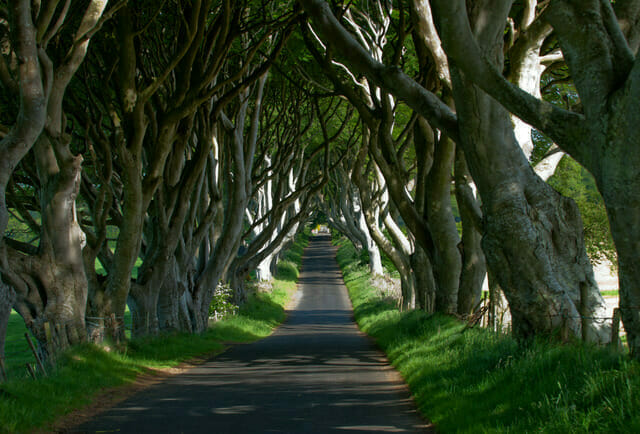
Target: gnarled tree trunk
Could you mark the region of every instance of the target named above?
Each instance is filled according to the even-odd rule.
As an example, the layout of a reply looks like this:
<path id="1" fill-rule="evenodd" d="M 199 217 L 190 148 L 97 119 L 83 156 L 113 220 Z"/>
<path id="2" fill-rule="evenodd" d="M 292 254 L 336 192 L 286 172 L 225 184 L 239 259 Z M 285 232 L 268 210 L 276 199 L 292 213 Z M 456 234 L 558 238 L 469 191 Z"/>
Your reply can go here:
<path id="1" fill-rule="evenodd" d="M 18 89 L 19 111 L 16 122 L 11 131 L 0 142 L 0 235 L 0 267 L 5 281 L 4 273 L 10 269 L 7 256 L 5 243 L 3 239 L 9 220 L 9 213 L 6 201 L 6 189 L 13 171 L 20 161 L 29 151 L 43 130 L 46 120 L 46 108 L 47 94 L 43 84 L 43 69 L 41 69 L 36 38 L 36 33 L 30 0 L 16 0 L 11 3 L 10 11 L 11 17 L 11 33 L 16 45 L 15 50 L 16 56 L 21 59 L 18 69 L 16 88 Z M 3 307 L 0 311 L 0 353 L 4 356 L 4 345 L 6 333 L 6 328 L 13 303 L 16 295 L 11 285 L 0 281 L 0 298 Z"/>
<path id="2" fill-rule="evenodd" d="M 455 192 L 462 225 L 462 241 L 458 246 L 462 255 L 462 267 L 458 297 L 458 313 L 463 315 L 471 313 L 481 300 L 483 284 L 487 273 L 485 257 L 481 247 L 482 233 L 482 212 L 474 192 L 474 184 L 469 173 L 464 153 L 461 149 L 457 147 L 455 161 Z"/>

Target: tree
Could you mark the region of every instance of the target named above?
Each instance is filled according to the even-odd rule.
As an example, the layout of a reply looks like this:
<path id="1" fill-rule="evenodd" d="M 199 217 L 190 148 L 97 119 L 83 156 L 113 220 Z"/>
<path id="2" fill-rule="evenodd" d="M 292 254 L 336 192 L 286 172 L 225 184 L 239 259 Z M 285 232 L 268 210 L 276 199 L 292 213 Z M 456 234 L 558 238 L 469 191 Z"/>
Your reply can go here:
<path id="1" fill-rule="evenodd" d="M 640 300 L 637 237 L 635 233 L 640 217 L 640 201 L 638 197 L 638 165 L 636 160 L 637 135 L 631 130 L 638 118 L 638 90 L 636 76 L 639 70 L 637 58 L 638 40 L 637 26 L 632 25 L 640 13 L 640 5 L 635 1 L 616 2 L 615 7 L 608 1 L 579 2 L 568 0 L 551 2 L 543 14 L 553 27 L 580 98 L 580 105 L 575 111 L 565 110 L 543 102 L 505 81 L 480 52 L 469 28 L 466 14 L 460 14 L 459 2 L 441 3 L 443 22 L 443 37 L 448 54 L 465 71 L 474 70 L 473 80 L 515 114 L 548 136 L 577 161 L 592 173 L 604 200 L 619 258 L 620 306 L 629 344 L 633 357 L 640 358 Z"/>
<path id="2" fill-rule="evenodd" d="M 483 248 L 489 264 L 507 294 L 514 321 L 514 331 L 521 337 L 530 337 L 538 333 L 551 333 L 554 329 L 563 328 L 570 334 L 593 341 L 606 341 L 606 330 L 587 318 L 595 316 L 604 308 L 584 248 L 579 217 L 574 204 L 556 193 L 534 174 L 515 139 L 508 113 L 478 89 L 456 68 L 452 68 L 453 94 L 456 106 L 457 116 L 439 99 L 396 68 L 386 66 L 375 60 L 345 31 L 323 1 L 305 0 L 301 3 L 320 31 L 324 41 L 343 56 L 356 73 L 365 74 L 369 80 L 395 94 L 462 146 L 471 172 L 483 200 L 484 226 Z M 484 25 L 478 28 L 478 37 L 496 65 L 502 65 L 501 46 L 504 25 L 509 8 L 489 9 L 478 3 L 473 17 Z M 563 239 L 555 244 L 552 239 Z"/>
<path id="3" fill-rule="evenodd" d="M 11 74 L 5 57 L 0 63 L 0 71 L 3 88 L 8 90 L 11 94 L 18 97 L 19 105 L 17 116 L 11 119 L 11 127 L 2 126 L 3 136 L 0 142 L 0 158 L 2 162 L 2 170 L 0 170 L 0 227 L 3 237 L 0 241 L 1 267 L 7 271 L 9 267 L 4 236 L 9 220 L 9 212 L 6 201 L 6 189 L 14 169 L 31 148 L 41 133 L 46 120 L 46 112 L 47 90 L 44 85 L 43 69 L 41 69 L 36 36 L 37 30 L 33 22 L 33 11 L 29 0 L 11 2 L 11 8 L 8 12 L 3 3 L 2 12 L 7 19 L 8 27 L 3 26 L 3 43 L 9 33 L 13 41 L 10 53 L 11 60 L 20 59 L 15 76 Z M 4 345 L 8 320 L 15 297 L 15 292 L 3 277 L 0 287 L 0 356 L 4 356 Z"/>
<path id="4" fill-rule="evenodd" d="M 101 26 L 123 3 L 116 4 L 105 14 L 107 0 L 92 0 L 82 8 L 70 9 L 71 2 L 59 9 L 57 1 L 47 2 L 33 14 L 37 17 L 35 42 L 38 46 L 40 63 L 44 75 L 43 86 L 47 91 L 44 107 L 46 120 L 33 148 L 33 168 L 37 178 L 37 194 L 40 219 L 38 248 L 11 242 L 5 244 L 6 262 L 2 268 L 3 277 L 17 292 L 15 306 L 38 341 L 42 355 L 46 356 L 48 351 L 57 351 L 70 345 L 86 340 L 85 325 L 85 311 L 87 292 L 87 284 L 83 266 L 81 250 L 84 238 L 77 221 L 75 201 L 79 187 L 82 157 L 72 154 L 63 104 L 68 86 L 86 55 L 90 41 Z"/>

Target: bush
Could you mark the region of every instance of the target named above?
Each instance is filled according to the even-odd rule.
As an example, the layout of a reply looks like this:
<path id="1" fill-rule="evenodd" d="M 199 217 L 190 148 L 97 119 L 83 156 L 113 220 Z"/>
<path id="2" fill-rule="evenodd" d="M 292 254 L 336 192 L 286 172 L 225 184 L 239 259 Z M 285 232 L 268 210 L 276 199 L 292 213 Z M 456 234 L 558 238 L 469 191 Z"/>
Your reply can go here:
<path id="1" fill-rule="evenodd" d="M 209 318 L 216 321 L 238 314 L 238 306 L 233 303 L 234 294 L 231 287 L 220 284 L 216 288 L 212 301 L 209 308 Z"/>

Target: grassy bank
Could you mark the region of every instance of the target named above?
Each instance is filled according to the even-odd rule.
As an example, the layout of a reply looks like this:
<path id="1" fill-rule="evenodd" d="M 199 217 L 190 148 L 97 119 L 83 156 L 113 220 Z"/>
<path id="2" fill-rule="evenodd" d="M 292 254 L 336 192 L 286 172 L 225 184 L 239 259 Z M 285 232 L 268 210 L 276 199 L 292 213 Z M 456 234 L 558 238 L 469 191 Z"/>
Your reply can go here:
<path id="1" fill-rule="evenodd" d="M 207 332 L 201 335 L 176 334 L 153 338 L 130 340 L 120 351 L 107 351 L 103 348 L 88 344 L 75 347 L 61 356 L 49 377 L 34 380 L 28 379 L 22 373 L 12 375 L 7 383 L 0 384 L 0 432 L 23 432 L 45 427 L 60 416 L 85 405 L 103 389 L 131 383 L 141 374 L 151 370 L 172 367 L 186 360 L 205 355 L 213 355 L 223 351 L 225 342 L 249 342 L 268 336 L 285 318 L 285 305 L 296 288 L 297 271 L 301 261 L 302 251 L 307 243 L 306 236 L 298 240 L 284 257 L 270 291 L 260 291 L 250 296 L 249 301 L 241 307 L 238 314 L 213 324 Z M 13 318 L 9 332 L 12 343 L 24 342 L 24 326 L 19 318 Z M 23 358 L 10 362 L 22 364 L 33 361 L 24 351 L 7 346 L 7 353 L 15 353 Z"/>
<path id="2" fill-rule="evenodd" d="M 414 312 L 400 313 L 394 306 L 384 302 L 369 285 L 366 265 L 361 262 L 348 242 L 341 242 L 338 258 L 354 307 L 356 318 L 362 330 L 375 338 L 408 383 L 419 409 L 442 432 L 640 432 L 640 365 L 620 355 L 582 344 L 560 345 L 539 341 L 524 347 L 517 344 L 512 338 L 477 328 L 464 330 L 464 324 L 450 317 Z"/>

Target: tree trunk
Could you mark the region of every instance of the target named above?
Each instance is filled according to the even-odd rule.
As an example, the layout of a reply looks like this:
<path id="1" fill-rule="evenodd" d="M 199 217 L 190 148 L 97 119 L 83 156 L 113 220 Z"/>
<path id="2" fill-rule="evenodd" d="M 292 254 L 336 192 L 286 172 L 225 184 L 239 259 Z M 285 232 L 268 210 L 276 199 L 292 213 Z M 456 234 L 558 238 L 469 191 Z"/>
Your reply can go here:
<path id="1" fill-rule="evenodd" d="M 461 255 L 457 247 L 460 241 L 453 214 L 451 203 L 451 190 L 452 172 L 456 146 L 451 140 L 445 138 L 440 140 L 435 149 L 434 163 L 427 177 L 427 185 L 426 189 L 427 199 L 425 204 L 428 221 L 434 243 L 434 271 L 437 284 L 436 301 L 436 311 L 450 314 L 457 312 L 457 302 L 462 264 Z"/>
<path id="2" fill-rule="evenodd" d="M 627 158 L 623 157 L 621 161 L 607 161 L 603 163 L 612 168 L 609 173 L 601 175 L 602 180 L 599 184 L 608 213 L 612 235 L 618 252 L 619 300 L 622 320 L 627 334 L 627 342 L 632 355 L 635 359 L 640 359 L 640 291 L 638 287 L 640 280 L 640 259 L 638 255 L 640 251 L 640 200 L 637 193 L 640 183 L 638 176 L 634 172 L 638 170 L 637 161 L 630 163 L 626 162 L 629 158 L 638 159 L 636 151 L 629 151 Z"/>
<path id="3" fill-rule="evenodd" d="M 482 287 L 487 272 L 485 258 L 481 245 L 482 235 L 480 230 L 482 215 L 479 204 L 472 187 L 473 181 L 470 176 L 464 154 L 461 149 L 457 149 L 455 165 L 455 190 L 462 227 L 462 241 L 458 246 L 461 252 L 463 265 L 460 280 L 460 285 L 458 295 L 458 314 L 469 314 L 478 304 L 482 296 Z"/>
<path id="4" fill-rule="evenodd" d="M 132 284 L 129 292 L 128 303 L 132 318 L 132 337 L 138 337 L 150 335 L 157 335 L 159 331 L 158 316 L 158 304 L 160 291 L 162 283 L 150 280 L 148 285 L 139 285 L 135 283 Z M 157 284 L 159 286 L 154 286 L 152 282 Z"/>
<path id="5" fill-rule="evenodd" d="M 9 261 L 12 268 L 12 284 L 18 295 L 15 307 L 25 321 L 27 327 L 36 338 L 41 355 L 46 359 L 52 351 L 54 354 L 72 345 L 86 341 L 85 312 L 87 297 L 87 284 L 83 274 L 59 262 L 60 258 L 47 251 L 35 257 L 26 257 L 17 253 L 11 256 Z"/>
<path id="6" fill-rule="evenodd" d="M 365 213 L 361 210 L 356 212 L 358 220 L 359 229 L 364 235 L 366 242 L 365 247 L 367 250 L 369 258 L 369 268 L 372 275 L 383 275 L 384 272 L 381 260 L 381 256 L 379 248 L 371 234 L 366 222 Z"/>
<path id="7" fill-rule="evenodd" d="M 416 244 L 414 253 L 411 256 L 411 265 L 415 277 L 416 287 L 416 305 L 429 314 L 435 312 L 436 307 L 436 295 L 437 289 L 431 264 L 426 254 L 421 246 Z"/>
<path id="8" fill-rule="evenodd" d="M 74 157 L 69 151 L 68 137 L 54 138 L 45 133 L 40 136 L 34 149 L 41 186 L 40 192 L 41 214 L 41 237 L 37 254 L 32 257 L 16 252 L 12 253 L 13 271 L 11 279 L 17 294 L 16 309 L 23 317 L 27 326 L 37 339 L 43 355 L 50 350 L 55 353 L 72 345 L 86 340 L 85 320 L 88 286 L 84 270 L 82 247 L 86 239 L 77 221 L 75 201 L 79 190 L 82 156 Z M 46 327 L 51 329 L 51 339 L 47 338 Z"/>
<path id="9" fill-rule="evenodd" d="M 603 316 L 605 306 L 594 279 L 593 271 L 585 250 L 581 220 L 576 205 L 572 200 L 562 197 L 536 176 L 516 141 L 508 112 L 494 100 L 473 84 L 457 68 L 453 67 L 454 96 L 461 132 L 461 143 L 469 164 L 469 170 L 477 184 L 483 201 L 484 221 L 483 247 L 489 267 L 498 280 L 508 300 L 513 320 L 513 333 L 522 338 L 530 338 L 539 333 L 549 334 L 559 329 L 565 334 L 593 342 L 606 342 L 609 337 L 608 327 L 591 318 Z M 492 22 L 484 22 L 476 36 L 480 45 L 490 50 L 489 55 L 497 68 L 503 65 L 501 46 L 503 38 L 505 8 L 497 11 Z M 488 17 L 481 13 L 474 19 L 483 20 Z"/>
<path id="10" fill-rule="evenodd" d="M 6 201 L 6 189 L 15 168 L 32 147 L 43 129 L 46 121 L 46 105 L 47 97 L 43 83 L 43 74 L 48 70 L 40 66 L 39 49 L 36 38 L 36 31 L 30 0 L 15 0 L 10 3 L 11 25 L 11 35 L 16 44 L 15 49 L 16 58 L 20 59 L 18 68 L 19 102 L 19 111 L 16 122 L 11 131 L 0 142 L 0 235 L 0 269 L 4 273 L 10 269 L 3 239 L 9 220 L 9 213 Z M 0 310 L 0 351 L 4 352 L 4 345 L 6 334 L 6 327 L 11 310 L 10 306 Z M 0 297 L 4 306 L 15 299 L 15 293 L 10 285 L 0 282 Z"/>
<path id="11" fill-rule="evenodd" d="M 272 265 L 276 258 L 278 252 L 274 252 L 262 260 L 259 264 L 256 270 L 257 276 L 258 281 L 270 281 L 273 279 L 272 270 Z"/>

